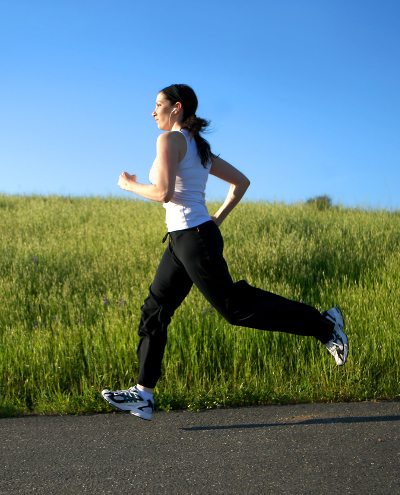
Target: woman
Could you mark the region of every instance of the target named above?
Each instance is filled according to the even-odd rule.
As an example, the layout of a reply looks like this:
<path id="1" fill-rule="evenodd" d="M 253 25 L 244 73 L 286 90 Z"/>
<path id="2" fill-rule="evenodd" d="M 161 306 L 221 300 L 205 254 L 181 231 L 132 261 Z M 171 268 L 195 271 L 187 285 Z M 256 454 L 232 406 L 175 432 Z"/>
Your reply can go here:
<path id="1" fill-rule="evenodd" d="M 152 114 L 160 130 L 166 131 L 157 138 L 157 155 L 150 172 L 150 184 L 137 183 L 136 176 L 123 171 L 117 184 L 123 189 L 164 204 L 169 241 L 143 306 L 139 328 L 140 341 L 138 346 L 139 372 L 138 384 L 130 389 L 117 391 L 103 390 L 102 395 L 111 405 L 144 419 L 150 420 L 154 409 L 153 390 L 161 374 L 161 365 L 167 338 L 167 328 L 175 311 L 184 300 L 194 283 L 207 299 L 231 324 L 259 329 L 314 336 L 325 345 L 339 366 L 345 364 L 348 353 L 348 340 L 344 332 L 344 321 L 339 308 L 333 308 L 321 314 L 314 308 L 250 286 L 244 281 L 233 282 L 223 255 L 223 241 L 218 227 L 241 199 L 250 183 L 246 176 L 227 162 L 212 153 L 209 144 L 200 134 L 208 125 L 207 121 L 196 116 L 198 102 L 195 93 L 188 85 L 174 84 L 160 91 L 157 96 L 155 109 Z M 209 173 L 229 183 L 230 188 L 224 203 L 213 216 L 209 215 L 205 202 L 205 188 Z"/>

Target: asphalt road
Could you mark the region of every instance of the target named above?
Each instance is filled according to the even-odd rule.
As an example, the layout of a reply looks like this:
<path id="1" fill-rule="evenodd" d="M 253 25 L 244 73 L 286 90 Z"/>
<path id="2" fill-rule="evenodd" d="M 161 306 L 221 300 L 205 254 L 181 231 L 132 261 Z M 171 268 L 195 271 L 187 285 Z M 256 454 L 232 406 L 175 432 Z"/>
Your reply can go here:
<path id="1" fill-rule="evenodd" d="M 146 422 L 125 413 L 113 413 L 93 416 L 35 417 L 0 419 L 0 494 L 41 494 L 52 495 L 75 494 L 283 494 L 391 494 L 400 494 L 400 402 L 321 404 L 255 407 L 197 412 L 156 413 L 154 422 Z"/>

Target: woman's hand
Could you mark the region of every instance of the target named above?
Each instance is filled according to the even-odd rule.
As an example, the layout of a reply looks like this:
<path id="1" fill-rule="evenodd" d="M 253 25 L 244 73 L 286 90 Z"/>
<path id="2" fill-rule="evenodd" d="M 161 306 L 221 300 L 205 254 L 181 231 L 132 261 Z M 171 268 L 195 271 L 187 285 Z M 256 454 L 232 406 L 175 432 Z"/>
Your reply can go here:
<path id="1" fill-rule="evenodd" d="M 212 215 L 211 218 L 212 222 L 213 220 L 215 224 L 219 227 L 221 225 L 222 221 L 222 220 L 218 218 L 214 215 Z"/>
<path id="2" fill-rule="evenodd" d="M 136 177 L 136 175 L 132 175 L 126 172 L 122 172 L 119 177 L 118 182 L 118 186 L 122 189 L 126 190 L 127 191 L 131 191 L 131 187 L 130 187 L 132 184 L 137 182 Z"/>

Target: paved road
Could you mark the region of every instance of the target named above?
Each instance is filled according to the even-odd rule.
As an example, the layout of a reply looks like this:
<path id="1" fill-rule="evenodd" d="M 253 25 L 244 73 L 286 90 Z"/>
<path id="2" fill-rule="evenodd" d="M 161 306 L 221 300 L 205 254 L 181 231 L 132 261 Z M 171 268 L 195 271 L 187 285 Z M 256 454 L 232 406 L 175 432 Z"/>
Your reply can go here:
<path id="1" fill-rule="evenodd" d="M 274 406 L 191 412 L 156 413 L 154 422 L 147 422 L 123 413 L 75 417 L 35 417 L 0 419 L 0 495 L 31 494 L 59 495 L 68 494 L 248 494 L 323 494 L 400 494 L 400 402 L 363 403 Z"/>

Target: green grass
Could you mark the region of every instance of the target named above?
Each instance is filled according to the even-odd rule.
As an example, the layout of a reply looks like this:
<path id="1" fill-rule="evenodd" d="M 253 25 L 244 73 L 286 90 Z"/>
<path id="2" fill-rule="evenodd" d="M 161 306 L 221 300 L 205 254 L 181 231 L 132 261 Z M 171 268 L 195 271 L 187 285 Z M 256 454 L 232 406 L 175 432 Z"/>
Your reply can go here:
<path id="1" fill-rule="evenodd" d="M 322 346 L 311 338 L 232 327 L 215 312 L 195 288 L 177 312 L 170 326 L 163 377 L 157 388 L 156 398 L 159 409 L 186 408 L 193 409 L 224 406 L 294 402 L 400 399 L 400 375 L 398 361 L 400 346 L 400 212 L 370 211 L 331 208 L 321 211 L 313 205 L 289 205 L 262 203 L 242 203 L 224 223 L 225 254 L 234 279 L 245 279 L 251 284 L 314 305 L 321 310 L 338 303 L 344 311 L 350 342 L 350 357 L 345 367 L 338 368 Z M 142 304 L 164 247 L 161 240 L 165 231 L 163 208 L 156 204 L 118 199 L 0 196 L 0 415 L 36 413 L 82 413 L 110 410 L 98 393 L 105 387 L 125 388 L 135 382 L 138 365 L 136 356 L 137 328 Z"/>

